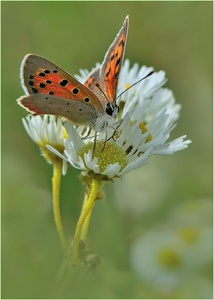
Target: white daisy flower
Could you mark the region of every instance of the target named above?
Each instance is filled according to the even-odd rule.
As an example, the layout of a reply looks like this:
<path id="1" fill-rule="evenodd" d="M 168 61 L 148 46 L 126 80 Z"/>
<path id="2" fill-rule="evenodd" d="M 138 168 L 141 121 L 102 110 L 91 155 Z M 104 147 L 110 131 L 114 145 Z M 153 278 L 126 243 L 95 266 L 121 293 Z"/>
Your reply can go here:
<path id="1" fill-rule="evenodd" d="M 56 119 L 56 117 L 52 116 L 44 115 L 43 117 L 39 116 L 34 116 L 28 115 L 27 117 L 22 119 L 25 128 L 28 134 L 35 143 L 40 147 L 41 153 L 49 163 L 53 163 L 60 158 L 51 151 L 49 151 L 46 147 L 47 144 L 51 145 L 60 153 L 64 153 L 64 143 L 63 141 L 67 134 L 64 128 L 60 119 Z M 66 160 L 63 160 L 63 174 L 65 174 L 67 169 L 67 164 Z"/>
<path id="2" fill-rule="evenodd" d="M 175 100 L 171 91 L 162 87 L 166 83 L 165 73 L 162 71 L 156 72 L 151 76 L 140 82 L 123 93 L 125 89 L 145 76 L 153 69 L 144 66 L 140 68 L 136 63 L 131 69 L 127 59 L 122 67 L 119 81 L 117 95 L 122 94 L 117 103 L 120 107 L 120 111 L 119 116 L 123 121 L 119 127 L 117 133 L 112 140 L 105 142 L 106 132 L 99 133 L 94 150 L 94 135 L 90 138 L 86 139 L 82 139 L 82 128 L 77 130 L 72 124 L 68 123 L 65 126 L 68 133 L 68 139 L 64 140 L 65 151 L 63 155 L 48 145 L 48 149 L 65 159 L 74 167 L 81 170 L 84 175 L 89 174 L 95 176 L 101 176 L 102 179 L 106 180 L 121 176 L 144 165 L 153 154 L 161 154 L 168 155 L 186 148 L 191 141 L 185 140 L 186 136 L 184 135 L 168 143 L 169 135 L 176 125 L 181 105 L 175 104 Z M 82 82 L 85 81 L 89 73 L 85 70 L 81 70 L 81 76 L 76 77 Z"/>

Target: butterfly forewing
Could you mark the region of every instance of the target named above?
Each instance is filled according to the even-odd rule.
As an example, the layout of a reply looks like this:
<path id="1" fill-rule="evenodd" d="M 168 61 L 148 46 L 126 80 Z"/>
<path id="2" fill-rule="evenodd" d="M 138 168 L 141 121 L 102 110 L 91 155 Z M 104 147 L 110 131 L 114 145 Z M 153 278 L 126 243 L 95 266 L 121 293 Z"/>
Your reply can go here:
<path id="1" fill-rule="evenodd" d="M 109 102 L 111 103 L 115 101 L 116 95 L 117 86 L 119 74 L 123 60 L 125 49 L 126 44 L 129 21 L 128 15 L 124 22 L 122 27 L 117 35 L 115 39 L 109 48 L 105 56 L 101 67 L 94 70 L 89 74 L 89 76 L 84 85 L 93 91 L 100 100 L 105 106 Z M 95 85 L 98 84 L 99 88 Z"/>
<path id="2" fill-rule="evenodd" d="M 101 87 L 102 87 L 104 92 L 109 100 L 109 102 L 114 102 L 116 97 L 116 93 L 118 80 L 121 67 L 122 66 L 126 43 L 128 30 L 129 20 L 128 15 L 125 20 L 121 29 L 117 35 L 114 41 L 108 50 L 105 56 L 104 61 L 101 67 L 100 72 Z"/>
<path id="3" fill-rule="evenodd" d="M 30 54 L 25 57 L 22 64 L 21 73 L 22 83 L 26 92 L 30 94 L 36 94 L 40 93 L 42 94 L 51 95 L 72 100 L 76 100 L 84 103 L 93 108 L 96 107 L 96 109 L 102 113 L 103 111 L 103 107 L 101 103 L 94 93 L 56 65 L 46 59 L 39 56 Z"/>

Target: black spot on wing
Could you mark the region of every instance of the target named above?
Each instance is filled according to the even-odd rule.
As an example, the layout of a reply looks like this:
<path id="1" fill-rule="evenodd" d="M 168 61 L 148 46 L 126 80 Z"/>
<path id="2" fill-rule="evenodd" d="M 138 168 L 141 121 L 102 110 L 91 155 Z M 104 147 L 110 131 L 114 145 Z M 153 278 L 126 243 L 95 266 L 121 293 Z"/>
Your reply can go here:
<path id="1" fill-rule="evenodd" d="M 111 71 L 111 68 L 109 68 L 108 73 L 107 71 L 105 75 L 107 76 L 105 77 L 108 77 Z"/>
<path id="2" fill-rule="evenodd" d="M 118 77 L 118 73 L 117 71 L 114 75 L 115 79 Z"/>
<path id="3" fill-rule="evenodd" d="M 125 42 L 122 38 L 120 42 L 119 41 L 119 46 L 124 46 L 125 44 Z"/>
<path id="4" fill-rule="evenodd" d="M 60 82 L 60 85 L 64 87 L 65 86 L 68 84 L 68 80 L 64 79 Z"/>
<path id="5" fill-rule="evenodd" d="M 41 88 L 45 88 L 45 84 L 44 83 L 40 83 L 39 86 Z"/>
<path id="6" fill-rule="evenodd" d="M 116 63 L 116 67 L 117 66 L 120 64 L 121 58 L 122 57 L 119 57 Z"/>
<path id="7" fill-rule="evenodd" d="M 33 93 L 38 93 L 38 90 L 35 88 L 33 87 L 31 88 Z"/>
<path id="8" fill-rule="evenodd" d="M 73 94 L 78 94 L 79 93 L 79 89 L 78 88 L 74 88 L 72 91 Z"/>

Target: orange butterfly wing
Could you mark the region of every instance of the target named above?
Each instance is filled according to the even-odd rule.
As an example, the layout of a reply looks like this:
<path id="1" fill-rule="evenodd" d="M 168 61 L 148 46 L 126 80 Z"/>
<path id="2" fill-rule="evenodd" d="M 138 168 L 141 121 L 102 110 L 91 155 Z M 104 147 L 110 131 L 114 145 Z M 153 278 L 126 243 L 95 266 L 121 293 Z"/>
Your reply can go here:
<path id="1" fill-rule="evenodd" d="M 58 97 L 67 99 L 80 101 L 84 103 L 93 108 L 96 107 L 97 110 L 103 112 L 103 107 L 101 103 L 94 93 L 56 65 L 48 60 L 42 57 L 30 54 L 26 55 L 23 61 L 21 69 L 21 76 L 23 88 L 25 89 L 26 94 L 35 94 L 39 93 L 47 95 L 53 95 Z"/>
<path id="2" fill-rule="evenodd" d="M 129 20 L 128 16 L 127 16 L 120 31 L 119 32 L 114 41 L 107 52 L 100 70 L 100 74 L 104 92 L 107 96 L 110 102 L 114 102 L 116 97 L 117 85 L 120 71 L 123 61 L 124 56 L 127 37 L 128 30 Z"/>
<path id="3" fill-rule="evenodd" d="M 129 17 L 127 16 L 124 22 L 122 27 L 117 35 L 115 39 L 109 48 L 104 58 L 104 60 L 100 68 L 98 68 L 92 71 L 84 85 L 91 89 L 98 97 L 102 103 L 106 104 L 109 102 L 111 103 L 115 101 L 118 81 L 120 71 L 123 61 L 124 56 L 127 37 L 129 22 Z M 100 89 L 94 84 L 96 83 L 99 85 Z M 102 91 L 101 93 L 100 88 Z"/>
<path id="4" fill-rule="evenodd" d="M 22 85 L 27 95 L 21 97 L 17 100 L 18 104 L 35 115 L 42 114 L 50 114 L 64 117 L 75 123 L 93 127 L 96 123 L 96 119 L 105 113 L 102 103 L 100 101 L 94 93 L 60 68 L 48 60 L 39 56 L 31 54 L 27 54 L 23 60 L 21 67 L 21 75 Z"/>

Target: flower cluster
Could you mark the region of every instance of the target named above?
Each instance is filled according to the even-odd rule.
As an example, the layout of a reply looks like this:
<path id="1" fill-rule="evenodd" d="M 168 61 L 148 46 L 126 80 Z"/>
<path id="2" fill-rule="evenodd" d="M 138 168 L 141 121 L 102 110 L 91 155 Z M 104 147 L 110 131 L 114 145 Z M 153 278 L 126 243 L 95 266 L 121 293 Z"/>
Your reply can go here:
<path id="1" fill-rule="evenodd" d="M 118 100 L 118 104 L 120 109 L 119 117 L 122 121 L 113 139 L 109 141 L 103 146 L 105 139 L 105 132 L 99 134 L 97 138 L 96 148 L 94 150 L 94 135 L 92 130 L 91 138 L 83 139 L 83 133 L 86 129 L 81 126 L 77 127 L 68 122 L 65 125 L 68 134 L 68 138 L 64 140 L 64 155 L 60 154 L 58 150 L 53 145 L 53 143 L 49 143 L 48 149 L 68 162 L 75 168 L 80 169 L 84 175 L 89 174 L 95 176 L 99 175 L 106 179 L 111 179 L 115 177 L 120 177 L 134 169 L 139 168 L 145 164 L 152 155 L 157 154 L 168 155 L 186 148 L 191 140 L 185 140 L 186 136 L 182 136 L 170 142 L 168 141 L 171 131 L 175 128 L 181 106 L 175 103 L 174 97 L 172 93 L 169 89 L 163 87 L 166 81 L 165 74 L 163 71 L 156 72 L 151 76 L 129 89 L 124 94 L 123 92 L 133 84 L 151 72 L 152 68 L 143 67 L 139 68 L 137 64 L 130 68 L 129 60 L 125 60 L 121 70 L 118 88 L 117 95 L 123 94 Z M 81 76 L 76 76 L 80 82 L 84 82 L 90 72 L 81 70 Z"/>

